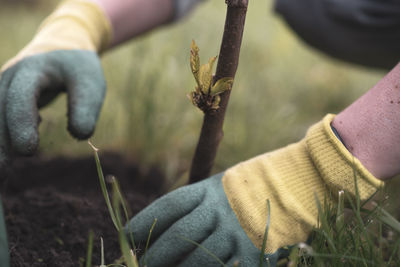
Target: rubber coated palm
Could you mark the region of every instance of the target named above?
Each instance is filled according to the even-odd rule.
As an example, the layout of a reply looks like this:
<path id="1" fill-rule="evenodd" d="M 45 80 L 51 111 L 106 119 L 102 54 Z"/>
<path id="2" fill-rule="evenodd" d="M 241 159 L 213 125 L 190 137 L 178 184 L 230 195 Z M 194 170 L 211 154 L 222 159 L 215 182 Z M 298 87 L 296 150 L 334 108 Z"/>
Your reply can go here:
<path id="1" fill-rule="evenodd" d="M 39 141 L 38 129 L 39 117 L 38 109 L 44 106 L 54 99 L 61 92 L 66 92 L 68 96 L 68 129 L 73 136 L 79 139 L 88 138 L 93 132 L 103 101 L 106 87 L 104 77 L 99 58 L 96 53 L 82 50 L 61 50 L 28 57 L 2 73 L 0 84 L 0 166 L 5 163 L 11 153 L 30 155 L 36 151 Z"/>

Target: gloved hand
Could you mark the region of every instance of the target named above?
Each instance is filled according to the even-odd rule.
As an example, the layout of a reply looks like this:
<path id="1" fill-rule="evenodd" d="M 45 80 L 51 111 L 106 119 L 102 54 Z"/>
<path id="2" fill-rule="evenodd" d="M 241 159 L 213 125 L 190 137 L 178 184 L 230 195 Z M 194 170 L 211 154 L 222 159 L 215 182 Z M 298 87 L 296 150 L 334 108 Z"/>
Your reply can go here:
<path id="1" fill-rule="evenodd" d="M 241 266 L 257 266 L 261 251 L 257 249 L 244 232 L 228 202 L 224 192 L 221 178 L 223 174 L 218 174 L 202 182 L 181 188 L 159 199 L 132 219 L 126 229 L 132 229 L 136 244 L 145 243 L 151 226 L 156 217 L 158 220 L 152 233 L 152 237 L 155 241 L 146 255 L 147 266 L 176 266 L 180 264 L 184 266 L 221 266 L 213 257 L 207 254 L 200 248 L 183 238 L 187 238 L 200 244 L 217 256 L 221 261 L 231 267 L 236 260 L 241 259 Z"/>
<path id="2" fill-rule="evenodd" d="M 281 255 L 285 253 L 284 246 L 290 246 L 306 240 L 313 227 L 317 225 L 318 211 L 314 197 L 315 193 L 322 202 L 324 197 L 335 196 L 340 189 L 355 197 L 354 180 L 354 169 L 357 175 L 359 192 L 361 200 L 365 200 L 384 184 L 367 171 L 358 160 L 353 158 L 331 130 L 330 124 L 333 119 L 333 115 L 327 115 L 323 121 L 311 127 L 303 140 L 276 151 L 262 155 L 228 169 L 225 173 L 217 175 L 196 184 L 184 187 L 170 193 L 156 201 L 133 218 L 125 228 L 127 232 L 132 231 L 136 244 L 145 243 L 151 226 L 155 218 L 159 219 L 152 233 L 152 244 L 147 254 L 147 266 L 221 266 L 218 262 L 201 248 L 180 237 L 197 242 L 220 258 L 221 261 L 231 266 L 237 259 L 241 266 L 258 266 L 259 258 L 268 215 L 266 200 L 270 201 L 270 222 L 264 260 L 268 258 L 270 266 L 274 266 Z"/>
<path id="3" fill-rule="evenodd" d="M 0 85 L 0 166 L 5 162 L 11 152 L 15 152 L 23 155 L 29 155 L 35 152 L 39 141 L 38 130 L 39 118 L 38 109 L 49 103 L 61 92 L 66 92 L 68 96 L 68 129 L 73 136 L 79 139 L 86 139 L 93 133 L 103 100 L 106 86 L 102 69 L 97 53 L 106 48 L 109 42 L 111 33 L 111 26 L 104 12 L 94 3 L 82 0 L 68 0 L 61 3 L 54 13 L 44 21 L 35 37 L 21 52 L 2 67 Z"/>

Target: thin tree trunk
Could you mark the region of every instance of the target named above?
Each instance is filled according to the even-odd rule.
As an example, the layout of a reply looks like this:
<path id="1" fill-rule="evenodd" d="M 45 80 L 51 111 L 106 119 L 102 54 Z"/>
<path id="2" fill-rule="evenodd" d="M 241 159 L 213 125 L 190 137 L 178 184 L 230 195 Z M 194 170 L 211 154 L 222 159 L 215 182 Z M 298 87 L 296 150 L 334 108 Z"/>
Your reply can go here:
<path id="1" fill-rule="evenodd" d="M 193 159 L 190 174 L 190 183 L 196 182 L 208 177 L 210 175 L 214 162 L 220 141 L 222 140 L 223 134 L 222 129 L 226 110 L 231 90 L 229 90 L 221 94 L 221 100 L 219 105 L 219 109 L 213 112 L 206 112 L 204 118 L 200 136 Z M 238 65 L 240 50 L 242 39 L 247 9 L 248 4 L 248 0 L 226 0 L 227 8 L 227 12 L 223 36 L 216 73 L 214 78 L 214 82 L 225 77 L 230 77 L 234 78 Z"/>

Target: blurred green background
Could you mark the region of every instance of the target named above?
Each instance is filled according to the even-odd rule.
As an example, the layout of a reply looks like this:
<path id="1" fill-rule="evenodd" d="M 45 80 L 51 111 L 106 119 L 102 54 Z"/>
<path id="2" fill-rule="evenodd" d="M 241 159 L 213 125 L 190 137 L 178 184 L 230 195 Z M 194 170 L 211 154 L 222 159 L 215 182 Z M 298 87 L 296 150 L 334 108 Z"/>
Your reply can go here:
<path id="1" fill-rule="evenodd" d="M 203 114 L 192 105 L 185 96 L 195 85 L 189 66 L 189 53 L 191 40 L 195 39 L 200 48 L 200 55 L 203 63 L 210 57 L 218 54 L 225 17 L 225 2 L 209 0 L 187 18 L 177 23 L 153 31 L 103 55 L 103 64 L 108 85 L 106 100 L 92 142 L 101 149 L 117 151 L 135 159 L 144 167 L 156 164 L 162 167 L 169 179 L 173 179 L 181 171 L 189 168 L 191 159 L 197 141 Z M 370 88 L 383 76 L 384 72 L 347 64 L 328 57 L 302 43 L 277 15 L 272 12 L 273 2 L 269 1 L 250 1 L 239 66 L 224 126 L 225 135 L 219 150 L 214 171 L 220 171 L 240 161 L 298 140 L 303 137 L 307 128 L 328 113 L 337 113 Z M 0 12 L 0 65 L 16 54 L 33 36 L 39 24 L 58 2 L 54 0 L 31 0 L 24 4 L 5 4 L 3 0 Z M 41 153 L 48 155 L 77 155 L 91 152 L 86 142 L 79 142 L 70 137 L 66 130 L 66 107 L 65 96 L 61 96 L 49 106 L 42 110 L 41 139 Z"/>

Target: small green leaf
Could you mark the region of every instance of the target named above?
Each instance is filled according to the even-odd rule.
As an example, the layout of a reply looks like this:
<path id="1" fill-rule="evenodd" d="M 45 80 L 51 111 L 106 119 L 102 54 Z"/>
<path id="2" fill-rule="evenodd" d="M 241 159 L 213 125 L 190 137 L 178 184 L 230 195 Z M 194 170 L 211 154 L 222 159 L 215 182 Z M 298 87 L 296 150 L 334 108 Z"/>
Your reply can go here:
<path id="1" fill-rule="evenodd" d="M 200 86 L 199 79 L 200 62 L 199 53 L 199 49 L 194 40 L 192 40 L 191 47 L 190 65 L 191 67 L 192 72 L 198 85 Z"/>
<path id="2" fill-rule="evenodd" d="M 213 66 L 217 58 L 216 55 L 215 57 L 211 57 L 208 62 L 209 63 L 200 66 L 199 76 L 200 86 L 201 91 L 205 94 L 207 94 L 209 93 L 209 89 L 211 85 L 212 81 L 212 78 Z"/>
<path id="3" fill-rule="evenodd" d="M 211 89 L 211 95 L 214 96 L 215 96 L 231 89 L 233 84 L 233 78 L 227 77 L 219 79 L 219 80 L 215 83 Z"/>

